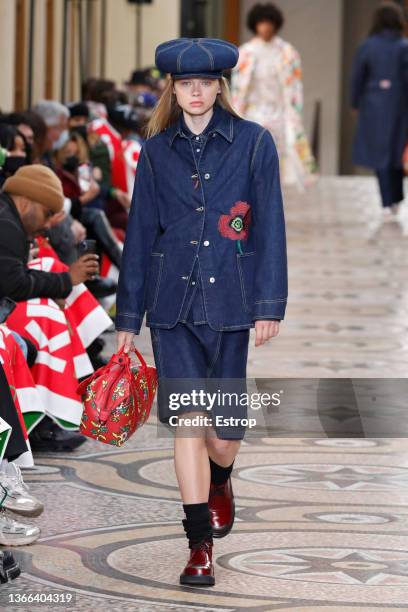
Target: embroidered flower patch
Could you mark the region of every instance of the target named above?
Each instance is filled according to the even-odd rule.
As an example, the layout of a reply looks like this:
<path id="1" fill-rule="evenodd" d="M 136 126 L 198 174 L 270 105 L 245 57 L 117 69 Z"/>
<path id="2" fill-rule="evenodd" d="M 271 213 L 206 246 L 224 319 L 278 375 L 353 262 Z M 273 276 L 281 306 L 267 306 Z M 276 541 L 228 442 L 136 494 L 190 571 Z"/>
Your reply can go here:
<path id="1" fill-rule="evenodd" d="M 237 249 L 242 255 L 241 240 L 246 240 L 248 237 L 249 227 L 251 220 L 251 207 L 247 202 L 239 201 L 238 200 L 230 210 L 230 215 L 221 215 L 218 222 L 218 231 L 225 237 L 236 241 Z"/>

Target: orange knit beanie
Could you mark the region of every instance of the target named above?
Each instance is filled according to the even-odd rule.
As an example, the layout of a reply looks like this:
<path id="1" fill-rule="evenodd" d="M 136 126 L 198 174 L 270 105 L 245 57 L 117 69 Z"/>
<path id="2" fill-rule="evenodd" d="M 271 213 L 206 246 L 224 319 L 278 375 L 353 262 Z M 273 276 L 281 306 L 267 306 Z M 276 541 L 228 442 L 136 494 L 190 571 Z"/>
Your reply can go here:
<path id="1" fill-rule="evenodd" d="M 4 183 L 3 187 L 3 191 L 9 194 L 23 196 L 34 202 L 39 203 L 56 213 L 63 209 L 64 197 L 61 182 L 54 172 L 48 167 L 38 164 L 33 164 L 20 167 L 13 176 L 9 177 Z"/>

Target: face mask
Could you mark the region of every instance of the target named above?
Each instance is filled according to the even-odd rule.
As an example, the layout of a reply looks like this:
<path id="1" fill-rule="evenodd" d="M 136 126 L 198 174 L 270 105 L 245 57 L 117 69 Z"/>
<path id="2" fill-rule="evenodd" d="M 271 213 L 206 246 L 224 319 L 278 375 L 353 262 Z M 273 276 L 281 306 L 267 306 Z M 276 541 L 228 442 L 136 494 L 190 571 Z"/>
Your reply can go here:
<path id="1" fill-rule="evenodd" d="M 69 131 L 67 130 L 63 130 L 57 140 L 53 143 L 52 148 L 53 150 L 57 150 L 61 148 L 65 145 L 69 138 Z"/>
<path id="2" fill-rule="evenodd" d="M 69 172 L 74 173 L 77 169 L 80 163 L 78 157 L 74 155 L 67 157 L 63 166 L 64 169 Z"/>
<path id="3" fill-rule="evenodd" d="M 21 156 L 10 156 L 7 157 L 3 166 L 3 169 L 6 175 L 13 175 L 19 168 L 27 164 L 26 158 Z"/>
<path id="4" fill-rule="evenodd" d="M 79 126 L 75 126 L 70 129 L 71 134 L 74 133 L 79 134 L 86 142 L 87 140 L 87 126 L 85 125 L 77 125 Z"/>

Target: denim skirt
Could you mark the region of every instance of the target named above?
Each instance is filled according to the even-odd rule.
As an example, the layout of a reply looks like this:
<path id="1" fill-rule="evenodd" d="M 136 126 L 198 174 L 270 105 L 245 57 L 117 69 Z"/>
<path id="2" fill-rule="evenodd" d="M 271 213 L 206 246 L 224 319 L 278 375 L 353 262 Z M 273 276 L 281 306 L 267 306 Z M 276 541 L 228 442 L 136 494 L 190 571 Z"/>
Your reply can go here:
<path id="1" fill-rule="evenodd" d="M 177 424 L 177 416 L 192 412 L 198 412 L 206 417 L 205 424 L 213 428 L 218 438 L 235 440 L 244 438 L 246 429 L 247 405 L 242 399 L 247 394 L 246 381 L 246 374 L 250 329 L 232 331 L 215 331 L 206 323 L 195 325 L 191 316 L 186 320 L 180 321 L 171 329 L 150 327 L 152 345 L 158 377 L 157 399 L 159 420 L 173 429 Z M 188 401 L 195 390 L 197 402 Z M 178 400 L 182 393 L 186 399 L 182 405 Z M 201 391 L 208 396 L 198 395 Z"/>

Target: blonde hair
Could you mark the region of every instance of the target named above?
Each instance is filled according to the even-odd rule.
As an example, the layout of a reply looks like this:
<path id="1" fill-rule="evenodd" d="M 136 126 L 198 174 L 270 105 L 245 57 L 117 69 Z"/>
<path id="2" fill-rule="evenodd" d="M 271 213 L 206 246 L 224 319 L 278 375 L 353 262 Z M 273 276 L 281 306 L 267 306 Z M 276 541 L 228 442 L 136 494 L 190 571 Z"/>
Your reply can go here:
<path id="1" fill-rule="evenodd" d="M 173 92 L 174 79 L 169 77 L 162 94 L 152 113 L 145 130 L 146 139 L 154 136 L 176 122 L 181 114 L 181 108 L 177 102 L 176 96 Z M 217 99 L 215 104 L 218 104 L 234 116 L 240 118 L 242 118 L 232 106 L 230 90 L 228 82 L 224 76 L 219 79 L 220 83 L 221 93 L 217 95 Z"/>

